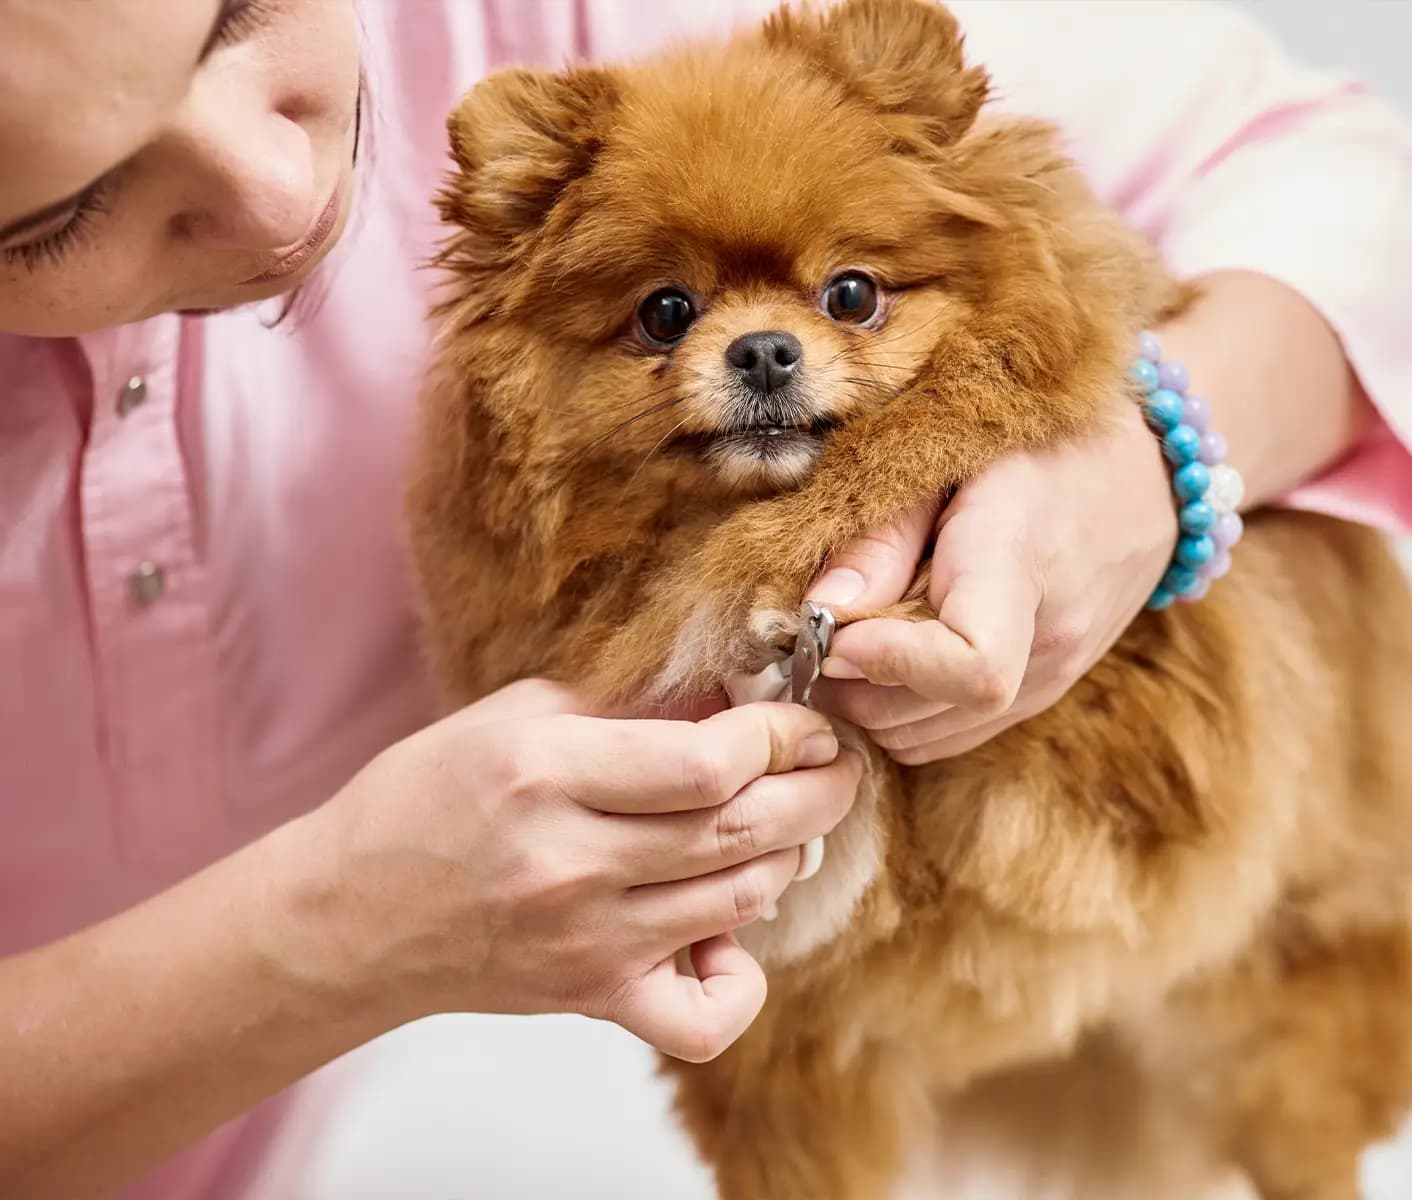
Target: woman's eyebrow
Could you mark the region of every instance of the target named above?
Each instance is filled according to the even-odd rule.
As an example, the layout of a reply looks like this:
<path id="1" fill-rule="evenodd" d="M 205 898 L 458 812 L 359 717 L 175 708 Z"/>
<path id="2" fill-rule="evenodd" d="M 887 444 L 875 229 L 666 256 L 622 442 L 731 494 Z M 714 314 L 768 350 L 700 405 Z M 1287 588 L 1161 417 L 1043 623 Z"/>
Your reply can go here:
<path id="1" fill-rule="evenodd" d="M 0 242 L 7 242 L 47 223 L 78 205 L 84 197 L 124 164 L 119 164 L 102 176 L 65 198 L 18 218 L 0 229 Z M 208 57 L 214 49 L 230 13 L 241 0 L 221 0 L 209 31 L 197 59 L 198 65 Z"/>

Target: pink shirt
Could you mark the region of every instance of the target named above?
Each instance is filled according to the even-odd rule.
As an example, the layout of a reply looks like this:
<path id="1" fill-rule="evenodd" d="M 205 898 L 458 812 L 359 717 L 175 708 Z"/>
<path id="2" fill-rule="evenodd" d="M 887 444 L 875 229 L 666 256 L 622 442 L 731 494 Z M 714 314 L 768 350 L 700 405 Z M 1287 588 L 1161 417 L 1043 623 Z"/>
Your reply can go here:
<path id="1" fill-rule="evenodd" d="M 132 904 L 325 798 L 370 756 L 429 717 L 429 691 L 419 670 L 399 536 L 400 468 L 424 356 L 425 261 L 437 234 L 429 202 L 444 165 L 444 117 L 458 94 L 491 68 L 514 62 L 554 65 L 575 57 L 615 57 L 766 13 L 771 0 L 673 0 L 644 5 L 601 0 L 370 0 L 364 5 L 374 144 L 348 234 L 326 267 L 322 304 L 302 319 L 272 333 L 254 311 L 201 320 L 166 317 L 68 342 L 0 338 L 0 954 L 36 945 Z M 1248 267 L 1282 279 L 1304 293 L 1336 327 L 1386 422 L 1353 457 L 1290 501 L 1403 531 L 1412 527 L 1412 409 L 1412 136 L 1393 110 L 1352 83 L 1296 67 L 1237 11 L 1191 4 L 1012 4 L 958 3 L 973 57 L 993 68 L 1002 105 L 1059 120 L 1100 191 L 1159 242 L 1179 271 Z M 149 1200 L 288 1195 L 260 1153 L 288 1099 L 232 1124 L 131 1193 Z"/>

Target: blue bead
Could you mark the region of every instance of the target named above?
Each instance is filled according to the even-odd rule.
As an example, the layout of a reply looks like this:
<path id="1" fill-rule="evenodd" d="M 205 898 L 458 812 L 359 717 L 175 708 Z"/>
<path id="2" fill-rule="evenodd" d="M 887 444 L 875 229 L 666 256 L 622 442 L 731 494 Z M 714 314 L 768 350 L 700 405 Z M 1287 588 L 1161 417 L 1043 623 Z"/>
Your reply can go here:
<path id="1" fill-rule="evenodd" d="M 1196 587 L 1199 577 L 1197 570 L 1174 562 L 1164 575 L 1159 586 L 1159 590 L 1165 589 L 1178 597 Z"/>
<path id="2" fill-rule="evenodd" d="M 1202 445 L 1201 435 L 1189 425 L 1179 424 L 1168 432 L 1163 441 L 1164 452 L 1169 461 L 1178 466 L 1195 461 L 1199 457 Z"/>
<path id="3" fill-rule="evenodd" d="M 1211 537 L 1205 534 L 1198 536 L 1184 536 L 1179 540 L 1176 551 L 1176 560 L 1182 565 L 1193 568 L 1199 568 L 1209 561 L 1215 553 L 1215 543 Z"/>
<path id="4" fill-rule="evenodd" d="M 1205 496 L 1210 486 L 1210 474 L 1208 468 L 1200 462 L 1192 462 L 1180 468 L 1173 474 L 1173 484 L 1176 491 L 1183 501 L 1197 500 Z"/>
<path id="5" fill-rule="evenodd" d="M 1155 364 L 1161 362 L 1161 351 L 1159 339 L 1150 331 L 1143 331 L 1138 335 L 1137 348 L 1140 357 Z"/>
<path id="6" fill-rule="evenodd" d="M 1182 397 L 1169 389 L 1159 389 L 1150 394 L 1145 400 L 1145 410 L 1151 422 L 1164 432 L 1173 429 L 1182 422 L 1184 407 Z"/>
<path id="7" fill-rule="evenodd" d="M 1194 500 L 1185 504 L 1179 514 L 1180 528 L 1187 534 L 1197 536 L 1208 533 L 1216 521 L 1216 513 L 1212 506 L 1204 500 Z"/>
<path id="8" fill-rule="evenodd" d="M 1144 395 L 1153 391 L 1158 387 L 1159 373 L 1157 366 L 1145 358 L 1138 358 L 1132 365 L 1129 371 L 1129 378 L 1139 389 Z"/>
<path id="9" fill-rule="evenodd" d="M 1159 586 L 1152 594 L 1147 603 L 1148 610 L 1155 611 L 1160 611 L 1171 606 L 1175 600 L 1175 594 L 1166 588 Z"/>

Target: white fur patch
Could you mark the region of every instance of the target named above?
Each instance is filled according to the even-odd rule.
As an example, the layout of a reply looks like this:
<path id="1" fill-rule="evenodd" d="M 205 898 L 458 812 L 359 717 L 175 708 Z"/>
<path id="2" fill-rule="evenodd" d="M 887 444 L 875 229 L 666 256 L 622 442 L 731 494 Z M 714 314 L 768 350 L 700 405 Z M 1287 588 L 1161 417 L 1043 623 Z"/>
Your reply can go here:
<path id="1" fill-rule="evenodd" d="M 652 698 L 661 699 L 677 694 L 691 681 L 700 663 L 710 659 L 722 640 L 717 628 L 718 622 L 709 601 L 701 600 L 679 631 L 666 665 L 648 690 Z"/>
<path id="2" fill-rule="evenodd" d="M 877 788 L 872 777 L 864 777 L 853 810 L 827 838 L 804 848 L 799 874 L 767 919 L 741 932 L 740 941 L 765 966 L 787 965 L 800 960 L 841 933 L 882 866 L 882 835 L 877 809 Z M 775 662 L 756 674 L 734 676 L 725 683 L 733 705 L 765 700 L 782 700 L 788 697 L 789 683 L 784 662 Z M 849 731 L 839 730 L 841 739 L 859 736 Z"/>
<path id="3" fill-rule="evenodd" d="M 883 861 L 883 834 L 878 812 L 878 790 L 872 775 L 864 775 L 853 810 L 826 839 L 822 865 L 814 876 L 794 882 L 780 899 L 774 921 L 757 923 L 739 933 L 739 940 L 766 968 L 793 964 L 838 936 L 847 926 L 864 894 L 881 872 Z"/>

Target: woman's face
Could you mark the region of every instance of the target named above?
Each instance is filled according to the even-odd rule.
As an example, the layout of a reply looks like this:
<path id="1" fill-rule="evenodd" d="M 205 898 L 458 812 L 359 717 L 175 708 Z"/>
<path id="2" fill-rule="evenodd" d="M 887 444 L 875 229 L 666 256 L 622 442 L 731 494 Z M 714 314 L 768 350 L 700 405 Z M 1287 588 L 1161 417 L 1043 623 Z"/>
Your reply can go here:
<path id="1" fill-rule="evenodd" d="M 37 335 L 73 335 L 170 311 L 227 308 L 284 293 L 303 282 L 342 232 L 348 212 L 359 90 L 357 28 L 351 0 L 0 0 L 0 331 Z"/>

